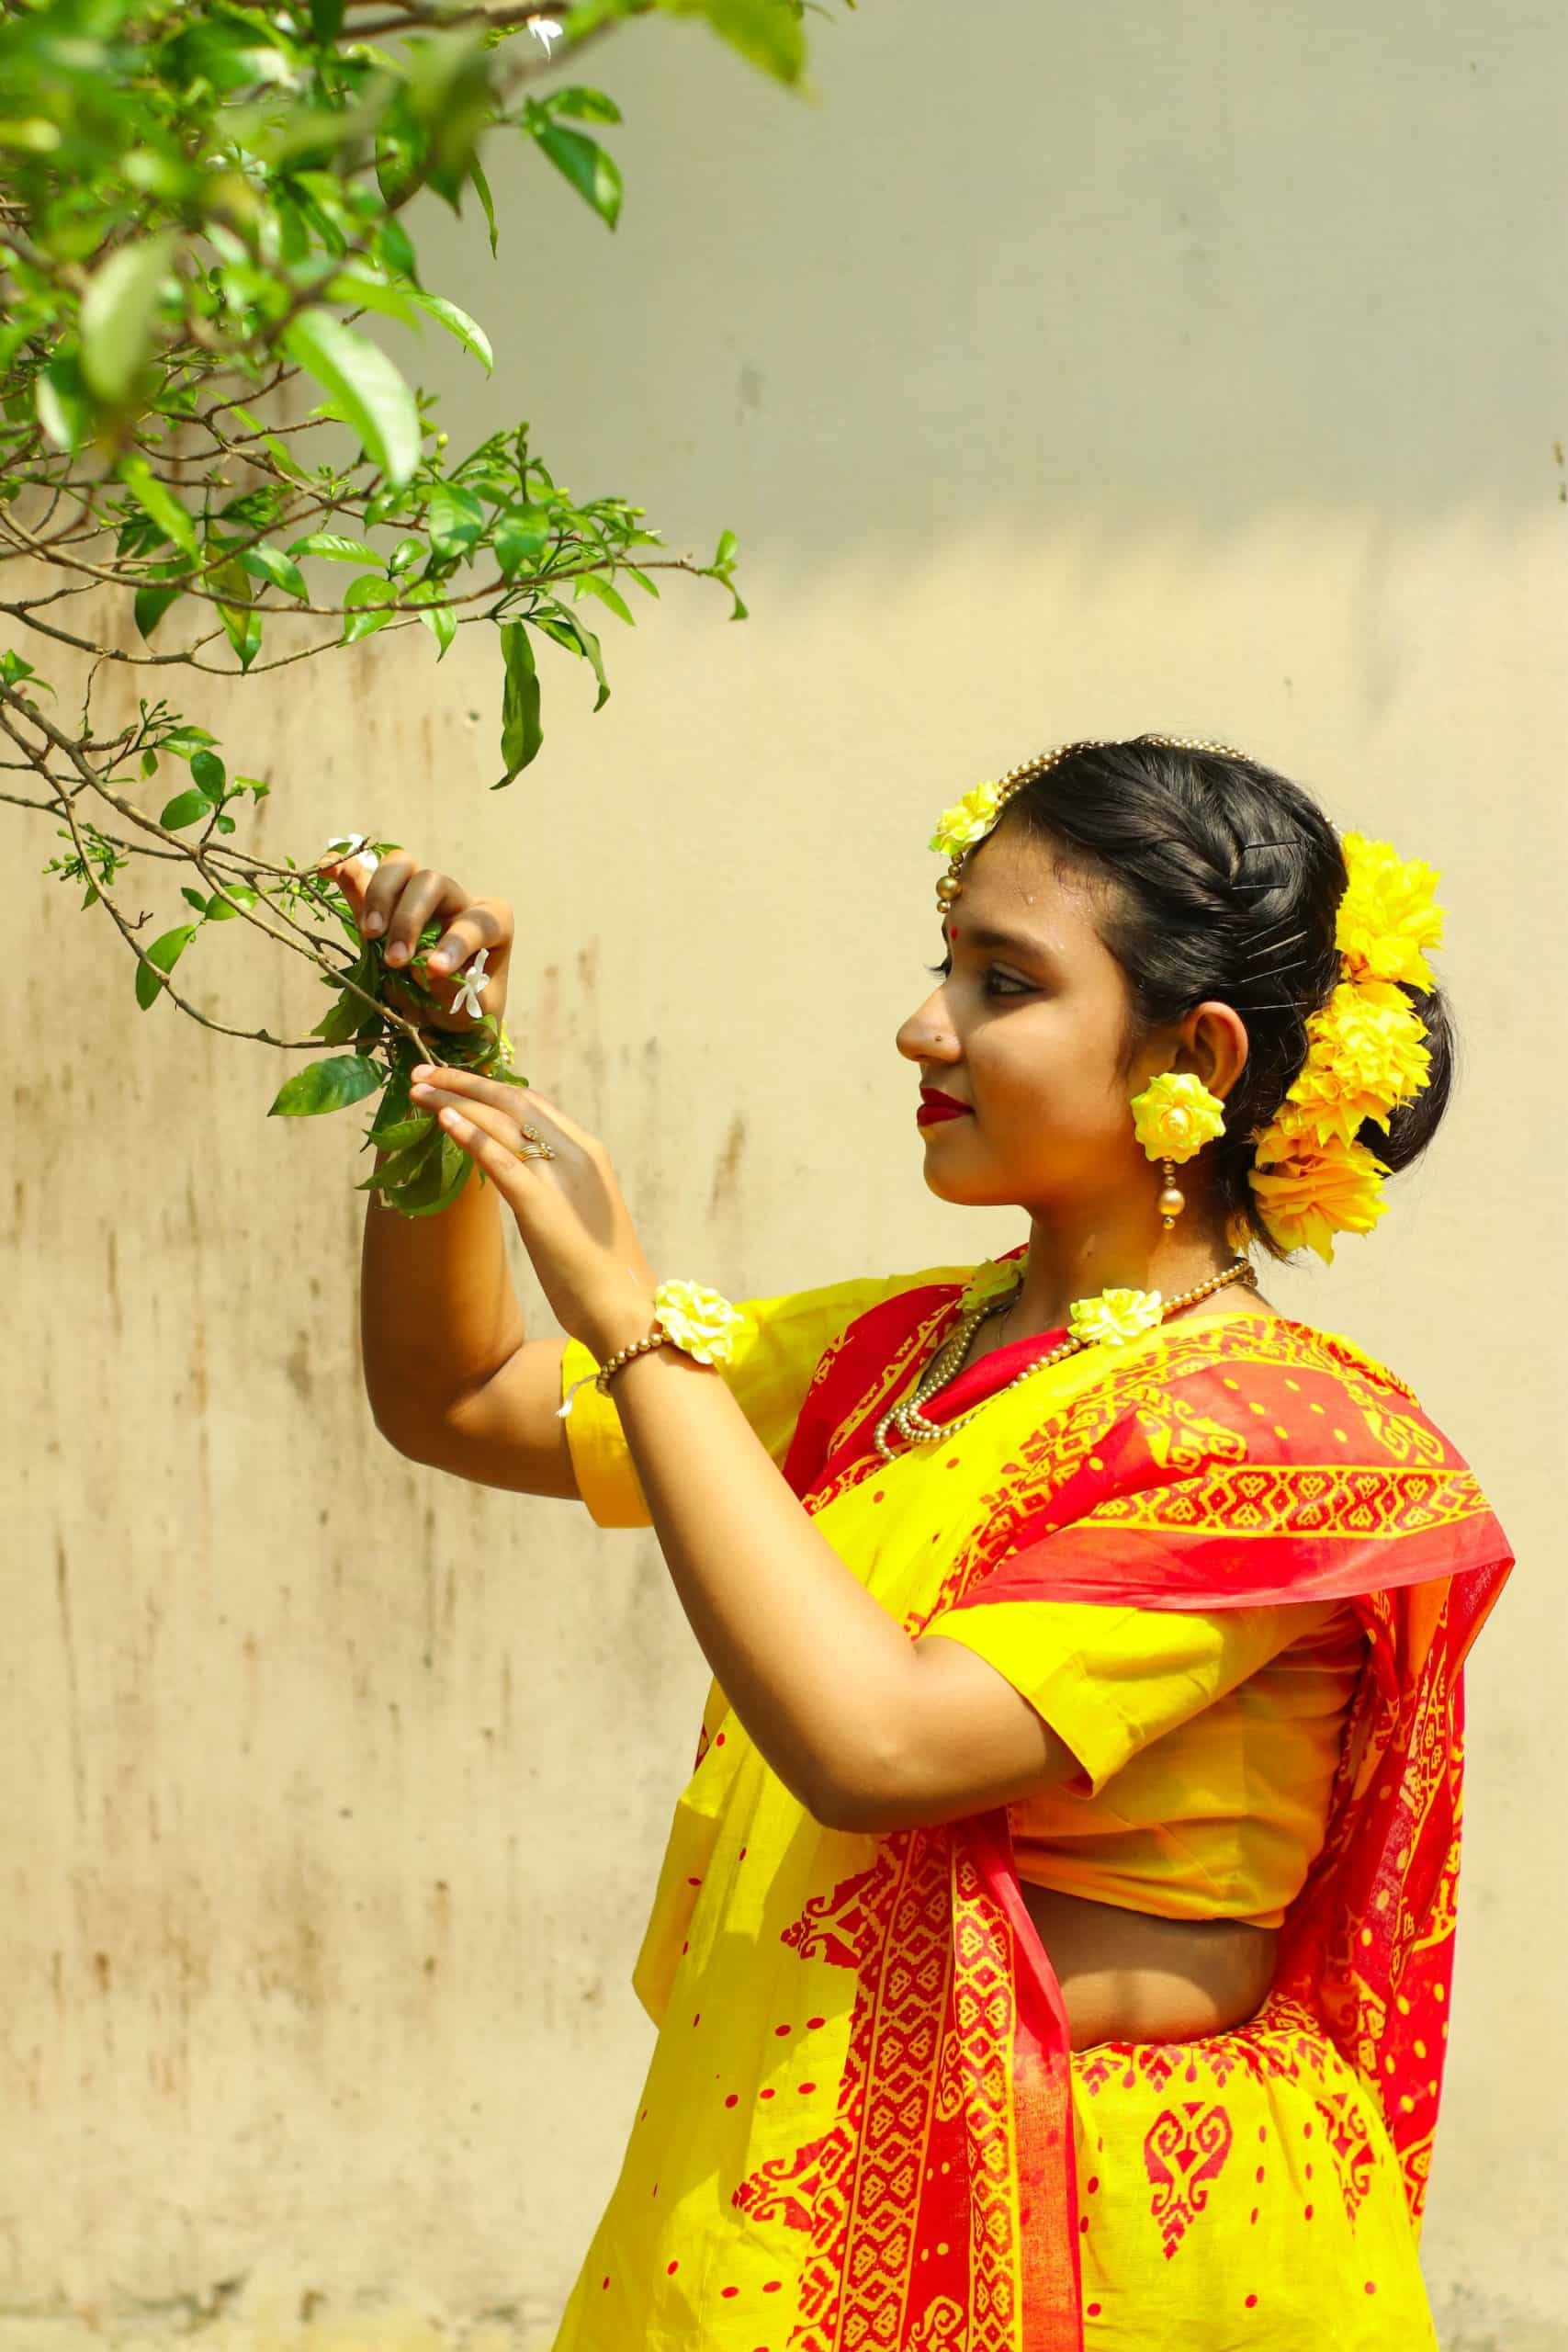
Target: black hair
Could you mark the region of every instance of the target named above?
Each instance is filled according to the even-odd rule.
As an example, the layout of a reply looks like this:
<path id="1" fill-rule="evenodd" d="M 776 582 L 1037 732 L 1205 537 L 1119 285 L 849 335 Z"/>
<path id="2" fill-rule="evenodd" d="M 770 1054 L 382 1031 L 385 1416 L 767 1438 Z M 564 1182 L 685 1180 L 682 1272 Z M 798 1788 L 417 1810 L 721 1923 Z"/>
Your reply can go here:
<path id="1" fill-rule="evenodd" d="M 1240 1014 L 1248 1035 L 1248 1059 L 1226 1102 L 1225 1133 L 1212 1146 L 1215 1196 L 1226 1217 L 1238 1216 L 1275 1260 L 1291 1257 L 1264 1227 L 1249 1181 L 1257 1144 L 1305 1062 L 1308 1018 L 1325 1004 L 1342 977 L 1335 925 L 1348 876 L 1338 836 L 1321 808 L 1302 786 L 1251 758 L 1172 746 L 1148 735 L 1075 751 L 1010 794 L 1004 811 L 1100 888 L 1100 935 L 1128 978 L 1133 1011 L 1121 1066 L 1127 1074 L 1149 1035 L 1212 997 Z M 1357 1136 L 1392 1172 L 1408 1167 L 1429 1144 L 1445 1111 L 1452 1081 L 1456 1036 L 1445 993 L 1400 983 L 1423 1024 L 1431 1076 L 1420 1093 L 1391 1111 L 1389 1131 L 1369 1118 Z"/>

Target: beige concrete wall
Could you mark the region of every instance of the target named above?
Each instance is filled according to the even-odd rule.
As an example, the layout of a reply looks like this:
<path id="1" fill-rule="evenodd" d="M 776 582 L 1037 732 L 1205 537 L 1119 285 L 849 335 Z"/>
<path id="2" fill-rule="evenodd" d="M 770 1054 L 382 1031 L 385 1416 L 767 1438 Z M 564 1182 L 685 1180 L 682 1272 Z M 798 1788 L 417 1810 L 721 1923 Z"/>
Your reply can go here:
<path id="1" fill-rule="evenodd" d="M 520 153 L 491 164 L 508 231 L 493 266 L 479 221 L 425 214 L 426 277 L 487 322 L 500 354 L 494 382 L 427 340 L 421 377 L 444 388 L 455 447 L 525 412 L 559 479 L 640 498 L 680 552 L 739 531 L 751 624 L 728 627 L 717 590 L 677 582 L 631 634 L 605 617 L 615 695 L 595 718 L 580 666 L 545 647 L 547 752 L 510 792 L 491 796 L 499 684 L 491 642 L 466 632 L 439 672 L 422 631 L 186 703 L 223 734 L 231 766 L 273 779 L 260 842 L 304 859 L 342 829 L 386 831 L 521 910 L 513 1032 L 532 1079 L 609 1141 L 656 1265 L 755 1293 L 1010 1247 L 1020 1220 L 950 1210 L 925 1193 L 896 1032 L 935 951 L 930 820 L 967 784 L 1057 740 L 1154 728 L 1237 741 L 1316 788 L 1331 813 L 1439 866 L 1463 1062 L 1449 1125 L 1373 1238 L 1269 1282 L 1287 1310 L 1347 1332 L 1408 1376 L 1490 1490 L 1521 1565 L 1472 1664 L 1469 1840 L 1449 2089 L 1424 2254 L 1447 2352 L 1568 2344 L 1561 2004 L 1563 1610 L 1557 1485 L 1567 1383 L 1559 1026 L 1562 992 L 1565 321 L 1560 244 L 1568 26 L 1523 4 L 1295 10 L 905 3 L 818 28 L 815 109 L 751 82 L 695 28 L 640 27 L 593 62 L 626 109 L 626 214 L 613 239 Z M 130 964 L 107 923 L 39 878 L 53 826 L 7 810 L 17 953 L 9 964 L 5 1527 L 0 2348 L 164 2344 L 197 2327 L 214 2347 L 543 2346 L 615 2173 L 651 2037 L 626 1982 L 705 1676 L 649 1535 L 602 1535 L 572 1507 L 471 1488 L 399 1459 L 375 1433 L 361 1391 L 355 1329 L 361 1118 L 268 1124 L 277 1058 L 132 1004 Z M 220 1018 L 301 1034 L 320 997 L 231 925 L 185 967 Z"/>

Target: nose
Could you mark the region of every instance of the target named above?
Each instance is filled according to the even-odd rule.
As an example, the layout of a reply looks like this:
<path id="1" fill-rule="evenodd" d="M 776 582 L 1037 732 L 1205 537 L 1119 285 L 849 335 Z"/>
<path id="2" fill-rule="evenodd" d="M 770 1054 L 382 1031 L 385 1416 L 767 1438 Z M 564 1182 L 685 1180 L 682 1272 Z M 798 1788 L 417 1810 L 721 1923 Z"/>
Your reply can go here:
<path id="1" fill-rule="evenodd" d="M 933 1018 L 932 1009 L 942 993 L 940 986 L 900 1026 L 896 1035 L 896 1047 L 904 1057 L 917 1063 L 933 1062 L 953 1063 L 958 1058 L 957 1040 L 952 1035 L 951 1026 Z"/>

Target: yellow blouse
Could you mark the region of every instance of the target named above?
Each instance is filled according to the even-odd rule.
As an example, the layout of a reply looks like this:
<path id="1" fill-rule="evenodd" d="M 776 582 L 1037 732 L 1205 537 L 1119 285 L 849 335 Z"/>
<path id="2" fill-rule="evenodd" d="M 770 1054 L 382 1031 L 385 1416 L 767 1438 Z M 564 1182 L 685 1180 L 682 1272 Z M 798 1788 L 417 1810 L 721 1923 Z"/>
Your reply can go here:
<path id="1" fill-rule="evenodd" d="M 1080 1762 L 1074 1779 L 1009 1807 L 1019 1877 L 1034 1883 L 1168 1917 L 1231 1917 L 1277 1927 L 1322 1843 L 1329 1790 L 1367 1645 L 1353 1608 L 1344 1603 L 1294 1603 L 1198 1613 L 1036 1600 L 985 1604 L 940 1613 L 921 1636 L 960 1640 L 1011 1679 Z M 878 1301 L 921 1283 L 966 1281 L 975 1268 L 961 1264 L 739 1302 L 734 1359 L 718 1369 L 769 1454 L 782 1468 L 810 1377 L 824 1349 L 857 1316 Z M 580 1388 L 565 1425 L 578 1488 L 594 1522 L 604 1527 L 648 1526 L 650 1515 L 611 1395 Z M 1006 1622 L 1019 1609 L 1048 1612 L 1061 1639 L 1049 1674 L 1023 1684 Z M 592 1352 L 573 1340 L 566 1342 L 561 1391 L 595 1367 Z"/>

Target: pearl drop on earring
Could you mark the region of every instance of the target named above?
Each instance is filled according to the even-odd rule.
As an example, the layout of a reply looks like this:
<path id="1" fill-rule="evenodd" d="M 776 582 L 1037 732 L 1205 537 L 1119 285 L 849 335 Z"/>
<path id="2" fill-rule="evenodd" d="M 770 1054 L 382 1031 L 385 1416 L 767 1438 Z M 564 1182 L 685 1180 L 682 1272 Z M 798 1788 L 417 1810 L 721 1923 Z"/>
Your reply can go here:
<path id="1" fill-rule="evenodd" d="M 1158 1196 L 1157 1206 L 1165 1230 L 1170 1230 L 1186 1205 L 1185 1194 L 1175 1185 L 1173 1161 L 1168 1158 L 1162 1161 L 1162 1170 L 1165 1182 L 1164 1188 Z"/>

